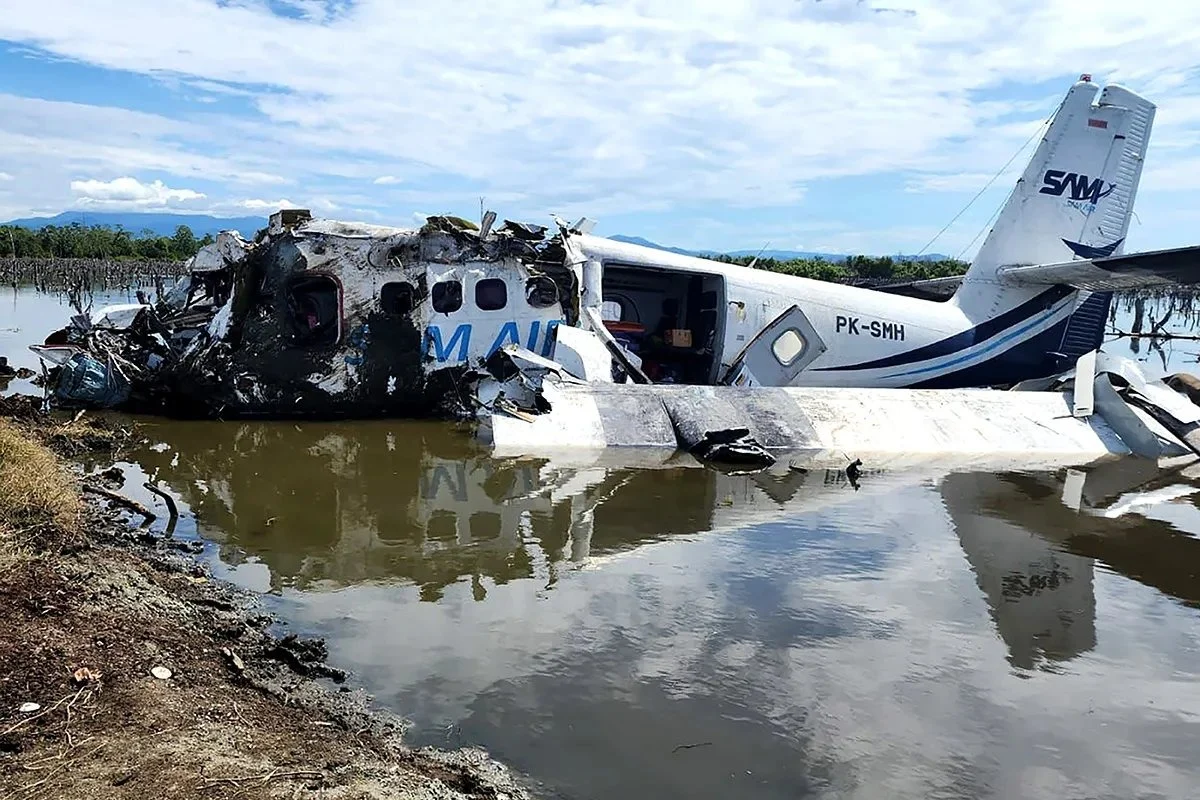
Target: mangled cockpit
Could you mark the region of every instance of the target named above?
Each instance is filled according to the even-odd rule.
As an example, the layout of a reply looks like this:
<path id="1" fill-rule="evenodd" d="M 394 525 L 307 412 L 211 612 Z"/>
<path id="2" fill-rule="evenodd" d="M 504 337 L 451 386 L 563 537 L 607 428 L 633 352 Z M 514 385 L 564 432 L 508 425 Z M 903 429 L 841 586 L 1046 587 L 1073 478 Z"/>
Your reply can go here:
<path id="1" fill-rule="evenodd" d="M 511 342 L 540 352 L 552 346 L 555 327 L 578 320 L 578 274 L 565 265 L 563 248 L 543 227 L 507 222 L 493 229 L 452 217 L 431 217 L 419 231 L 314 219 L 304 211 L 278 212 L 252 242 L 226 231 L 189 261 L 187 274 L 153 303 L 133 304 L 92 316 L 80 315 L 35 350 L 54 366 L 48 382 L 58 403 L 122 408 L 191 416 L 362 416 L 435 411 L 467 368 Z"/>

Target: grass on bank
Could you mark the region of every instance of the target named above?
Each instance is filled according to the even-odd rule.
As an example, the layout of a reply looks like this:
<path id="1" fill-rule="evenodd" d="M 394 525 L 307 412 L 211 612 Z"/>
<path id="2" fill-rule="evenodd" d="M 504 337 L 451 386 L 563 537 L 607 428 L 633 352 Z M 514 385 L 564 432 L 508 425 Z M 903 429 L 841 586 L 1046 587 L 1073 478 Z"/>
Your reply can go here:
<path id="1" fill-rule="evenodd" d="M 29 555 L 24 543 L 33 535 L 50 532 L 64 532 L 72 529 L 79 521 L 80 503 L 78 492 L 71 475 L 54 454 L 11 423 L 0 418 L 0 575 Z"/>

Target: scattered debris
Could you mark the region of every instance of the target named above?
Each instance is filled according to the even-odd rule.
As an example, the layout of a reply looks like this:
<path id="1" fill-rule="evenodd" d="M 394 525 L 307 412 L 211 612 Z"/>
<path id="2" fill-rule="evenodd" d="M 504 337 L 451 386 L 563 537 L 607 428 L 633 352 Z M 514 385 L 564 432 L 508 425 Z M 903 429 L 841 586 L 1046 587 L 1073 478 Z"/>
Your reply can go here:
<path id="1" fill-rule="evenodd" d="M 225 783 L 238 787 L 245 783 L 257 784 L 262 787 L 274 780 L 297 779 L 320 779 L 324 777 L 323 773 L 309 770 L 289 771 L 284 771 L 276 769 L 267 773 L 240 777 L 227 777 L 205 778 L 206 787 L 219 785 Z"/>
<path id="2" fill-rule="evenodd" d="M 242 658 L 235 651 L 228 647 L 225 647 L 220 651 L 225 658 L 228 665 L 236 672 L 240 674 L 245 671 L 245 664 Z"/>
<path id="3" fill-rule="evenodd" d="M 100 495 L 112 501 L 117 504 L 137 513 L 144 517 L 143 525 L 147 525 L 157 518 L 155 514 L 139 502 L 113 491 L 91 484 L 82 484 L 81 489 L 85 492 Z"/>
<path id="4" fill-rule="evenodd" d="M 143 484 L 143 487 L 162 498 L 167 506 L 169 514 L 169 518 L 166 530 L 168 536 L 172 534 L 179 517 L 178 509 L 175 500 L 170 494 L 157 487 L 154 483 L 148 481 Z"/>
<path id="5" fill-rule="evenodd" d="M 859 479 L 861 475 L 862 460 L 856 458 L 845 468 L 845 473 L 852 487 L 857 491 L 860 488 Z"/>
<path id="6" fill-rule="evenodd" d="M 73 678 L 76 684 L 83 684 L 100 682 L 101 676 L 101 672 L 84 667 L 75 670 L 73 674 Z"/>
<path id="7" fill-rule="evenodd" d="M 107 469 L 93 473 L 87 476 L 91 480 L 101 480 L 115 487 L 119 487 L 124 484 L 125 476 L 123 470 L 115 465 Z"/>
<path id="8" fill-rule="evenodd" d="M 336 683 L 343 683 L 347 677 L 344 671 L 329 666 L 324 662 L 328 657 L 328 649 L 323 639 L 301 639 L 294 634 L 289 634 L 276 642 L 274 646 L 265 651 L 265 656 L 282 662 L 297 674 L 308 677 L 328 677 Z"/>
<path id="9" fill-rule="evenodd" d="M 153 302 L 112 306 L 76 317 L 32 349 L 50 366 L 48 387 L 56 404 L 208 417 L 266 413 L 275 416 L 356 416 L 430 412 L 456 396 L 451 388 L 468 365 L 505 341 L 549 341 L 556 325 L 576 315 L 579 277 L 564 261 L 563 244 L 544 229 L 507 223 L 484 230 L 456 217 L 431 217 L 419 231 L 314 219 L 307 211 L 284 210 L 251 242 L 225 231 L 186 264 L 186 274 Z M 521 301 L 521 326 L 485 313 Z M 428 320 L 452 312 L 459 327 L 442 338 Z"/>

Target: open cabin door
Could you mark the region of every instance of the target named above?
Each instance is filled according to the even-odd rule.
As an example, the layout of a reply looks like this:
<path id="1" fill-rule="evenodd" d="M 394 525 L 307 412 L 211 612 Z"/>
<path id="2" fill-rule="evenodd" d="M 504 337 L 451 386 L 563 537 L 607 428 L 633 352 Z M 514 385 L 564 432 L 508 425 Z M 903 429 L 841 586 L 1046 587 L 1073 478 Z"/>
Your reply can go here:
<path id="1" fill-rule="evenodd" d="M 720 383 L 737 386 L 788 386 L 809 364 L 826 350 L 826 346 L 798 305 L 793 305 L 759 332 L 739 354 Z"/>

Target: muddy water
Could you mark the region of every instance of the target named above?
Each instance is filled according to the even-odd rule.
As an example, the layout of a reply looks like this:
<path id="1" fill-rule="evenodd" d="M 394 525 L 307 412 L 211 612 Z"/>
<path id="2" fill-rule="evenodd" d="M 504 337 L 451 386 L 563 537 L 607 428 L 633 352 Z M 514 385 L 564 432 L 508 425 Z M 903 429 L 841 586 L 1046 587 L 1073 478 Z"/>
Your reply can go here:
<path id="1" fill-rule="evenodd" d="M 267 602 L 298 630 L 327 638 L 334 663 L 351 668 L 377 700 L 412 719 L 411 742 L 441 746 L 479 744 L 541 784 L 542 796 L 580 798 L 1007 797 L 1194 797 L 1200 778 L 1200 470 L 1161 476 L 1131 460 L 1080 473 L 867 472 L 857 492 L 839 472 L 778 470 L 735 477 L 684 464 L 644 468 L 488 459 L 452 426 L 423 423 L 188 423 L 142 420 L 146 441 L 132 457 L 130 490 L 151 474 L 181 498 L 185 515 L 177 533 L 208 540 L 220 573 L 266 593 Z M 1186 346 L 1168 359 L 1187 369 Z"/>

